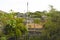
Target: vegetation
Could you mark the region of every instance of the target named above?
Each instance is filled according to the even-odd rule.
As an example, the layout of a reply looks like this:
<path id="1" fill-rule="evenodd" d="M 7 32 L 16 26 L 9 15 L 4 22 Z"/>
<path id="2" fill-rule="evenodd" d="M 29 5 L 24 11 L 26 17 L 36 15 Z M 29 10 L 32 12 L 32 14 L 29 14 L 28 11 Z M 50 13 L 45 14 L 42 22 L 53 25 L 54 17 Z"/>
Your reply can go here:
<path id="1" fill-rule="evenodd" d="M 23 22 L 24 22 L 24 19 L 22 18 L 15 17 L 13 12 L 12 12 L 8 14 L 3 13 L 3 15 L 1 12 L 1 14 L 0 18 L 1 16 L 0 21 L 2 25 L 3 29 L 2 31 L 4 32 L 0 33 L 1 38 L 6 38 L 5 37 L 8 39 L 14 37 L 14 39 L 18 40 L 19 37 L 27 32 L 26 26 L 25 26 Z M 5 35 L 5 36 L 4 37 L 4 35 Z M 3 40 L 4 39 L 2 39 L 2 40 Z"/>
<path id="2" fill-rule="evenodd" d="M 38 11 L 34 12 L 28 12 L 28 18 L 29 16 L 29 18 L 33 18 L 34 19 L 34 23 L 41 24 L 39 23 L 43 23 L 43 28 L 41 32 L 40 36 L 36 36 L 30 37 L 30 40 L 60 40 L 60 11 L 57 11 L 54 7 L 50 5 L 50 9 L 51 8 L 49 12 L 44 11 L 42 12 Z M 20 36 L 21 36 L 27 33 L 27 30 L 25 22 L 26 19 L 23 17 L 16 17 L 18 16 L 17 13 L 18 12 L 15 12 L 11 11 L 10 13 L 2 12 L 1 10 L 0 15 L 0 29 L 1 27 L 0 32 L 0 40 L 19 40 Z M 25 14 L 23 15 L 26 15 L 27 13 Z M 27 16 L 25 16 L 25 17 L 26 17 Z"/>

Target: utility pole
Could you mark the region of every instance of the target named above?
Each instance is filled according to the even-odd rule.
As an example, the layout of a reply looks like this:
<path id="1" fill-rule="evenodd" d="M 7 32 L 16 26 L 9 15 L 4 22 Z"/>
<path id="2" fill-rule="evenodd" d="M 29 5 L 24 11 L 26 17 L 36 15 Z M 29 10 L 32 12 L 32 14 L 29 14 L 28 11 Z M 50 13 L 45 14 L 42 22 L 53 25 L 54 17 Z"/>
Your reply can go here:
<path id="1" fill-rule="evenodd" d="M 26 15 L 26 19 L 27 31 L 28 31 L 28 1 L 27 4 L 27 10 Z M 27 36 L 26 40 L 29 40 L 29 34 L 28 32 Z"/>
<path id="2" fill-rule="evenodd" d="M 28 1 L 27 3 L 27 13 L 28 11 Z"/>
<path id="3" fill-rule="evenodd" d="M 27 31 L 28 29 L 28 1 L 27 3 L 27 10 L 26 17 L 26 21 L 27 23 L 26 22 L 27 26 Z"/>

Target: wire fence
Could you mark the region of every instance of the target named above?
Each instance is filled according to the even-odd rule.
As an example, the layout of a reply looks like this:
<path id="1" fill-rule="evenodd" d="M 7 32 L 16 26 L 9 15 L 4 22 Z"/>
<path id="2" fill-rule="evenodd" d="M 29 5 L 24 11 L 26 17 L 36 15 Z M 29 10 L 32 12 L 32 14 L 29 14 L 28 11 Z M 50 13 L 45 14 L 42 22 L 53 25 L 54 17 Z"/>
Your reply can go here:
<path id="1" fill-rule="evenodd" d="M 22 37 L 24 36 L 20 37 L 20 40 L 35 40 L 41 37 L 39 36 L 41 35 L 30 35 L 32 36 L 28 35 L 26 36 Z"/>
<path id="2" fill-rule="evenodd" d="M 38 32 L 33 32 L 31 33 L 32 32 L 28 33 L 28 35 L 21 36 L 20 39 L 21 40 L 39 40 L 40 38 L 40 34 L 42 33 Z"/>
<path id="3" fill-rule="evenodd" d="M 40 40 L 40 38 L 41 32 L 31 31 L 25 35 L 19 36 L 21 37 L 14 36 L 7 39 L 5 36 L 1 37 L 0 36 L 0 40 Z"/>

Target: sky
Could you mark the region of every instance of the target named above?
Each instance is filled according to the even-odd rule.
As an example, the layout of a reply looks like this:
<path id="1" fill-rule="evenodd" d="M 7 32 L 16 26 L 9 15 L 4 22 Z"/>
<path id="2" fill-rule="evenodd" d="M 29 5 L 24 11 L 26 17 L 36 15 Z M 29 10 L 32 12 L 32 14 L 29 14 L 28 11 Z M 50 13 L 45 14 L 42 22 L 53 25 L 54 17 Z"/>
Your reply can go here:
<path id="1" fill-rule="evenodd" d="M 60 0 L 4 0 L 0 0 L 0 10 L 2 10 L 8 12 L 12 9 L 13 10 L 17 12 L 27 12 L 27 1 L 28 1 L 29 6 L 28 4 L 28 10 L 32 12 L 38 11 L 49 10 L 49 5 L 53 5 L 55 9 L 56 8 L 58 10 L 60 10 L 60 6 L 59 3 L 60 5 Z"/>

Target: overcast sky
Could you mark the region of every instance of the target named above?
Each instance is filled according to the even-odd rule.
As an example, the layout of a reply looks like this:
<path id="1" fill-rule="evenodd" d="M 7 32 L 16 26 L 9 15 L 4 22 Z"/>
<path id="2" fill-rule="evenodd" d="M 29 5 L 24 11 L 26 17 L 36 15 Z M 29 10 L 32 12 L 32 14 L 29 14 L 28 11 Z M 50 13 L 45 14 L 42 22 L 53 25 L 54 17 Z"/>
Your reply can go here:
<path id="1" fill-rule="evenodd" d="M 56 8 L 58 10 L 60 10 L 60 0 L 5 0 L 0 0 L 0 10 L 7 11 L 5 12 L 9 12 L 10 8 L 11 9 L 18 12 L 26 12 L 27 10 L 27 1 L 28 1 L 29 5 L 29 11 L 33 11 L 31 12 L 38 11 L 49 10 L 49 5 L 53 5 L 55 9 Z"/>

